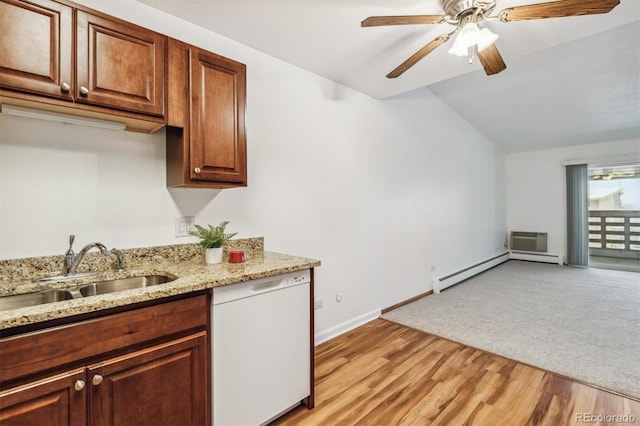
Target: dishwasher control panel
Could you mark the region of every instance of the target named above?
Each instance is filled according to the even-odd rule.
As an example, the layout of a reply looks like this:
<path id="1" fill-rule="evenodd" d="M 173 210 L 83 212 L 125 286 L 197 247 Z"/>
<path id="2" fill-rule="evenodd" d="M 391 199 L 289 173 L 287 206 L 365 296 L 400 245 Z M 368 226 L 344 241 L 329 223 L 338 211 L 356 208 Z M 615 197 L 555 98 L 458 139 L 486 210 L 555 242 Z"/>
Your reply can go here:
<path id="1" fill-rule="evenodd" d="M 310 269 L 309 269 L 292 272 L 252 280 L 213 288 L 213 304 L 216 305 L 247 297 L 300 285 L 311 282 Z"/>
<path id="2" fill-rule="evenodd" d="M 307 274 L 303 274 L 297 275 L 284 279 L 284 285 L 292 285 L 305 283 L 310 281 L 310 278 L 308 272 Z M 309 271 L 305 271 L 303 272 L 307 272 Z"/>

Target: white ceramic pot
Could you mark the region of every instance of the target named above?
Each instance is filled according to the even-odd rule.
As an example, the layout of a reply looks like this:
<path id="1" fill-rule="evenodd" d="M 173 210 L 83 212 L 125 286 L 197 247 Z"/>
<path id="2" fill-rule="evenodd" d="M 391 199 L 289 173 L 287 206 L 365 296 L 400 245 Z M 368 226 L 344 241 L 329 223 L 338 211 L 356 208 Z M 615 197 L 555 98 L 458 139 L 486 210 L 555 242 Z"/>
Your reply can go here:
<path id="1" fill-rule="evenodd" d="M 217 248 L 209 248 L 205 250 L 205 259 L 207 264 L 217 264 L 222 262 L 223 253 L 223 249 L 224 248 L 221 247 Z"/>

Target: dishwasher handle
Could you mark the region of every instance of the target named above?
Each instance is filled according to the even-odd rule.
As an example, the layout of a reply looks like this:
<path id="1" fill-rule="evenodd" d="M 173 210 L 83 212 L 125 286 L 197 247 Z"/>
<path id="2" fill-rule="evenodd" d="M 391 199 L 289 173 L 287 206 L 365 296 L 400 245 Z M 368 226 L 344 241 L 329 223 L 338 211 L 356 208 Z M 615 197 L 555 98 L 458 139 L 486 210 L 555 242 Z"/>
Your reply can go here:
<path id="1" fill-rule="evenodd" d="M 282 286 L 282 280 L 274 280 L 270 281 L 253 284 L 251 287 L 251 292 L 255 294 L 273 290 L 278 288 Z"/>

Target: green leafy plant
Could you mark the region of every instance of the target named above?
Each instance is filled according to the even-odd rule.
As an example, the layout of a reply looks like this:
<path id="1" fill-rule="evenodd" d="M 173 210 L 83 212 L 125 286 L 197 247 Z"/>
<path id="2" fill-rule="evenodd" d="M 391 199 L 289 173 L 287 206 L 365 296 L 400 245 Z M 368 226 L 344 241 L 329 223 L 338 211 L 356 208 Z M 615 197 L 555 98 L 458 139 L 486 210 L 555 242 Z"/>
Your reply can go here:
<path id="1" fill-rule="evenodd" d="M 188 233 L 191 235 L 200 238 L 200 243 L 205 249 L 212 248 L 220 248 L 224 242 L 230 239 L 237 234 L 237 232 L 231 233 L 225 233 L 225 229 L 229 222 L 230 221 L 224 221 L 215 227 L 209 224 L 207 228 L 199 225 L 195 225 L 195 230 Z"/>

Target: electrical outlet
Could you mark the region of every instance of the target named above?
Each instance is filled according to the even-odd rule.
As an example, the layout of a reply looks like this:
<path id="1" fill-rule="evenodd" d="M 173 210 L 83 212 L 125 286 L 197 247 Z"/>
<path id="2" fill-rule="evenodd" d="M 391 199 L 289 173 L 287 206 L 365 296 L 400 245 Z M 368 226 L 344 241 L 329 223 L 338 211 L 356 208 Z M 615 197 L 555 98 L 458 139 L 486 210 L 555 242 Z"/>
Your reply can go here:
<path id="1" fill-rule="evenodd" d="M 175 237 L 185 237 L 189 236 L 189 232 L 195 229 L 194 224 L 195 226 L 195 221 L 193 216 L 186 216 L 181 218 L 176 218 L 174 223 L 175 225 Z"/>
<path id="2" fill-rule="evenodd" d="M 314 301 L 314 310 L 315 310 L 319 309 L 323 307 L 323 299 L 321 298 L 316 298 Z"/>
<path id="3" fill-rule="evenodd" d="M 195 231 L 195 218 L 192 216 L 187 216 L 185 217 L 184 218 L 186 223 L 187 233 L 189 233 L 193 231 Z"/>
<path id="4" fill-rule="evenodd" d="M 435 265 L 431 265 L 431 269 L 430 267 L 431 272 L 435 272 L 436 271 L 436 267 Z"/>

